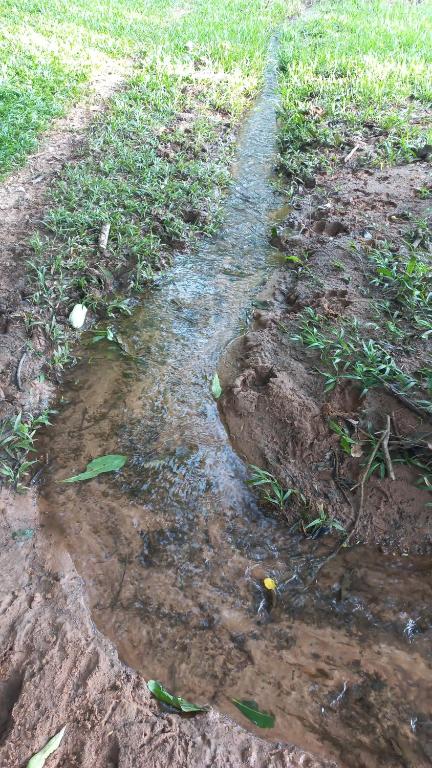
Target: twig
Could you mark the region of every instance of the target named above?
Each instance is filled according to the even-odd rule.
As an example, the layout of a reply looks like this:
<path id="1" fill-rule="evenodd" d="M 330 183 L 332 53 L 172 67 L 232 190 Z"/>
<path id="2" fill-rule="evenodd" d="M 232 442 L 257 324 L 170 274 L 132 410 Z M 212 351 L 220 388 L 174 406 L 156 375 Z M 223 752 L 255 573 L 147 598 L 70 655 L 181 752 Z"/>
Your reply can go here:
<path id="1" fill-rule="evenodd" d="M 379 449 L 386 439 L 388 441 L 390 434 L 390 420 L 387 416 L 387 425 L 384 431 L 374 447 L 369 457 L 366 468 L 358 485 L 360 488 L 360 492 L 359 505 L 355 522 L 344 543 L 345 544 L 350 541 L 353 535 L 356 531 L 363 512 L 364 500 L 364 492 L 370 469 L 373 461 Z"/>
<path id="2" fill-rule="evenodd" d="M 360 148 L 360 145 L 358 144 L 357 143 L 344 159 L 345 164 L 346 163 L 349 162 L 349 161 Z"/>
<path id="3" fill-rule="evenodd" d="M 99 250 L 103 252 L 106 251 L 110 229 L 110 223 L 105 221 L 102 225 L 99 237 L 98 246 Z"/>
<path id="4" fill-rule="evenodd" d="M 387 425 L 384 431 L 374 447 L 369 457 L 365 470 L 359 483 L 353 488 L 360 487 L 360 492 L 359 505 L 355 521 L 350 531 L 346 537 L 331 554 L 326 557 L 319 566 L 314 575 L 306 585 L 304 591 L 306 591 L 316 579 L 318 574 L 328 562 L 335 558 L 343 547 L 346 547 L 357 529 L 363 513 L 364 501 L 364 492 L 370 469 L 374 459 L 380 447 L 383 445 L 384 441 L 388 442 L 390 435 L 390 419 L 387 415 Z"/>
<path id="5" fill-rule="evenodd" d="M 21 374 L 24 361 L 27 355 L 27 351 L 24 351 L 18 364 L 17 370 L 16 373 L 16 380 L 17 386 L 20 391 L 22 391 L 22 387 Z"/>
<path id="6" fill-rule="evenodd" d="M 406 407 L 411 410 L 419 416 L 423 418 L 432 419 L 432 413 L 429 411 L 417 405 L 412 401 L 400 392 L 391 384 L 383 383 L 385 389 L 397 399 Z"/>
<path id="7" fill-rule="evenodd" d="M 391 416 L 387 415 L 387 424 L 384 437 L 382 444 L 382 448 L 388 476 L 394 481 L 395 479 L 395 475 L 390 455 L 388 446 L 390 434 L 390 417 Z"/>
<path id="8" fill-rule="evenodd" d="M 112 609 L 115 608 L 118 602 L 122 590 L 126 572 L 128 564 L 128 558 L 126 558 L 124 562 L 124 566 L 117 591 L 112 600 L 110 606 Z"/>

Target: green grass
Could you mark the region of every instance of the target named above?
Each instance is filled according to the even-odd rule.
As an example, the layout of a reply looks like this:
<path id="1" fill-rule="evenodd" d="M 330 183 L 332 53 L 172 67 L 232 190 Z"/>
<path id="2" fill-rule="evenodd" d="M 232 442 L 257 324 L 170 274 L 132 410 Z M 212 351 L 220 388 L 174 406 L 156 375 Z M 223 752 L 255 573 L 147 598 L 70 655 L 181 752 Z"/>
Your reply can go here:
<path id="1" fill-rule="evenodd" d="M 280 60 L 282 98 L 280 143 L 282 168 L 297 182 L 312 176 L 318 167 L 324 168 L 332 163 L 336 149 L 348 149 L 363 139 L 370 144 L 369 152 L 362 154 L 366 161 L 393 162 L 415 158 L 417 147 L 432 141 L 430 110 L 432 98 L 432 5 L 430 1 L 415 3 L 404 0 L 322 0 L 296 21 L 287 25 L 283 36 Z"/>
<path id="2" fill-rule="evenodd" d="M 29 263 L 35 285 L 33 316 L 30 321 L 50 329 L 49 335 L 65 349 L 56 318 L 69 312 L 75 302 L 82 302 L 96 311 L 102 309 L 113 286 L 118 284 L 122 296 L 141 289 L 157 271 L 169 264 L 173 250 L 185 247 L 195 235 L 213 232 L 220 203 L 220 187 L 226 185 L 233 143 L 233 129 L 261 84 L 271 32 L 284 16 L 287 6 L 279 2 L 265 3 L 260 0 L 231 0 L 222 4 L 215 0 L 196 0 L 181 14 L 177 5 L 149 4 L 160 11 L 159 23 L 150 12 L 145 35 L 145 53 L 137 59 L 134 73 L 90 130 L 87 147 L 80 162 L 70 165 L 52 191 L 52 208 L 45 219 L 43 231 L 36 233 L 32 239 L 34 254 Z M 104 256 L 98 253 L 97 244 L 100 228 L 105 221 L 111 224 L 108 248 Z M 117 4 L 131 7 L 131 2 Z"/>
<path id="3" fill-rule="evenodd" d="M 0 479 L 4 479 L 18 491 L 24 490 L 23 480 L 35 462 L 28 458 L 30 453 L 36 451 L 35 444 L 35 436 L 39 427 L 49 425 L 49 411 L 45 410 L 40 416 L 36 417 L 30 415 L 24 416 L 21 411 L 16 417 L 0 422 Z"/>
<path id="4" fill-rule="evenodd" d="M 51 190 L 51 207 L 40 227 L 32 234 L 28 270 L 33 291 L 24 317 L 29 333 L 37 325 L 51 342 L 51 361 L 45 368 L 49 377 L 51 366 L 59 370 L 72 361 L 71 332 L 66 319 L 74 304 L 81 301 L 110 324 L 117 314 L 130 311 L 127 298 L 154 278 L 155 273 L 169 264 L 176 250 L 188 247 L 199 234 L 212 232 L 218 220 L 222 189 L 228 182 L 236 127 L 262 82 L 271 34 L 297 3 L 278 0 L 194 0 L 184 3 L 172 0 L 115 0 L 109 3 L 89 3 L 82 0 L 20 0 L 1 5 L 0 64 L 8 61 L 0 93 L 1 140 L 0 145 L 0 175 L 23 162 L 27 153 L 35 148 L 40 131 L 71 102 L 83 94 L 91 77 L 113 59 L 132 58 L 133 73 L 91 126 L 80 159 L 71 163 Z M 109 244 L 103 254 L 97 250 L 101 225 L 110 222 Z M 3 478 L 16 483 L 17 463 L 4 457 Z M 114 332 L 100 324 L 97 334 L 118 342 Z"/>
<path id="5" fill-rule="evenodd" d="M 422 369 L 411 374 L 401 369 L 390 351 L 391 345 L 387 339 L 382 340 L 382 326 L 368 322 L 361 322 L 356 318 L 347 319 L 333 326 L 325 317 L 319 314 L 311 307 L 307 307 L 299 318 L 298 332 L 292 336 L 292 340 L 318 352 L 324 368 L 318 372 L 324 377 L 326 393 L 332 391 L 340 381 L 348 381 L 360 387 L 362 397 L 372 388 L 383 388 L 403 395 L 426 414 L 432 414 L 432 404 L 428 381 Z"/>
<path id="6" fill-rule="evenodd" d="M 253 91 L 260 76 L 270 27 L 281 19 L 283 11 L 282 0 L 266 3 L 259 0 L 217 3 L 213 0 L 196 0 L 191 3 L 172 0 L 117 0 L 89 3 L 85 0 L 5 0 L 0 9 L 0 177 L 22 163 L 29 152 L 36 148 L 38 135 L 77 98 L 82 96 L 91 77 L 109 64 L 110 59 L 132 58 L 146 67 L 152 59 L 166 68 L 170 59 L 174 67 L 192 60 L 206 62 L 215 72 L 232 75 L 234 92 L 242 89 L 238 80 L 246 80 Z"/>

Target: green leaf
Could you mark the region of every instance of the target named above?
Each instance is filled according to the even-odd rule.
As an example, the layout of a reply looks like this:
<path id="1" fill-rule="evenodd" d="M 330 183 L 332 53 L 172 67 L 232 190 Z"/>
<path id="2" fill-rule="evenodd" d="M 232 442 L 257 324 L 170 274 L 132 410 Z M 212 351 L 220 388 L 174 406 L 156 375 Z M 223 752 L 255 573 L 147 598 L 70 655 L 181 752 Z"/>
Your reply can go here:
<path id="1" fill-rule="evenodd" d="M 204 712 L 208 710 L 208 707 L 204 707 L 193 704 L 180 697 L 175 696 L 167 691 L 162 684 L 155 680 L 149 680 L 147 683 L 147 687 L 156 699 L 170 705 L 186 713 L 199 712 Z"/>
<path id="2" fill-rule="evenodd" d="M 275 716 L 269 713 L 260 711 L 257 703 L 253 701 L 232 699 L 232 701 L 236 707 L 240 710 L 245 717 L 259 727 L 264 728 L 273 728 L 275 723 Z"/>
<path id="3" fill-rule="evenodd" d="M 303 265 L 303 263 L 302 259 L 297 256 L 293 255 L 285 255 L 284 259 L 287 261 L 295 263 L 299 263 L 299 264 Z"/>
<path id="4" fill-rule="evenodd" d="M 59 481 L 62 483 L 70 483 L 77 482 L 93 478 L 103 473 L 115 471 L 123 467 L 127 460 L 127 457 L 123 455 L 113 454 L 99 457 L 88 463 L 85 472 L 69 478 Z"/>
<path id="5" fill-rule="evenodd" d="M 59 746 L 62 740 L 65 730 L 64 726 L 56 735 L 52 737 L 42 749 L 32 757 L 28 763 L 26 768 L 42 768 L 44 765 L 46 760 Z"/>
<path id="6" fill-rule="evenodd" d="M 25 528 L 27 529 L 18 529 L 12 532 L 12 539 L 17 540 L 27 540 L 32 538 L 34 534 L 34 529 L 30 528 Z"/>
<path id="7" fill-rule="evenodd" d="M 220 382 L 219 377 L 217 373 L 215 373 L 215 374 L 212 381 L 211 390 L 213 397 L 217 400 L 219 399 L 222 394 L 222 388 Z"/>

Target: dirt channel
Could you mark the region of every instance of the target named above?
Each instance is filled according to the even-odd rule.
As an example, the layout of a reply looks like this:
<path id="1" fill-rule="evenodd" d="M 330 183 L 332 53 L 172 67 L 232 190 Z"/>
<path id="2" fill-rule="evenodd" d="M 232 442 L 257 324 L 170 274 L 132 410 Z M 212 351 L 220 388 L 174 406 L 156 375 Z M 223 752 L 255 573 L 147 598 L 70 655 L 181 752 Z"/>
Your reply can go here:
<path id="1" fill-rule="evenodd" d="M 93 517 L 102 525 L 95 539 L 89 531 L 87 544 L 101 545 L 101 562 L 92 546 L 86 547 L 86 534 L 82 527 L 78 534 L 78 516 L 64 522 L 72 525 L 69 538 L 60 527 L 62 504 L 56 512 L 44 503 L 41 511 L 34 491 L 18 497 L 3 488 L 0 495 L 1 547 L 0 764 L 6 768 L 24 766 L 35 751 L 40 749 L 53 734 L 66 724 L 66 734 L 60 749 L 50 759 L 53 764 L 86 767 L 166 766 L 274 766 L 274 768 L 311 767 L 332 765 L 326 759 L 314 758 L 304 750 L 274 741 L 265 741 L 235 724 L 230 718 L 211 708 L 208 714 L 189 719 L 164 709 L 152 699 L 140 674 L 120 660 L 113 644 L 96 628 L 102 608 L 91 598 L 93 613 L 89 609 L 89 594 L 94 595 L 87 566 L 96 565 L 92 580 L 104 592 L 105 615 L 119 620 L 118 605 L 123 584 L 127 594 L 129 573 L 125 579 L 124 557 L 106 557 L 105 545 L 122 548 L 127 539 L 116 541 L 127 517 L 134 525 L 135 538 L 141 541 L 134 518 L 134 507 L 142 529 L 145 527 L 145 508 L 132 504 L 125 492 L 119 494 L 113 484 L 91 484 L 89 500 L 94 493 L 92 507 L 101 511 Z M 2 346 L 3 412 L 8 415 L 19 406 L 43 408 L 53 391 L 39 385 L 36 378 L 46 350 L 43 345 L 27 358 L 23 381 L 34 382 L 37 391 L 21 391 L 16 373 L 26 337 L 19 304 L 27 298 L 22 260 L 26 251 L 25 239 L 43 212 L 45 191 L 64 161 L 72 159 L 79 146 L 85 116 L 78 108 L 78 133 L 53 132 L 28 167 L 8 182 L 5 191 L 3 339 L 7 342 Z M 55 432 L 46 434 L 43 453 L 49 453 L 49 477 L 54 481 L 58 459 L 63 467 L 88 451 L 100 453 L 110 442 L 117 443 L 116 428 L 122 424 L 100 419 L 104 392 L 109 400 L 107 416 L 115 409 L 112 387 L 118 389 L 117 404 L 122 404 L 122 384 L 131 376 L 131 359 L 104 349 L 95 367 L 86 360 L 83 368 L 99 374 L 90 386 L 93 386 L 93 404 L 90 398 L 82 412 L 76 411 L 65 433 L 63 414 L 60 414 Z M 258 107 L 256 119 L 266 132 L 259 137 L 268 158 L 259 158 L 258 187 L 265 185 L 275 127 L 270 100 L 262 116 Z M 168 661 L 164 664 L 162 644 L 152 651 L 148 642 L 145 654 L 154 654 L 153 673 L 165 678 Z M 140 613 L 138 642 L 144 644 L 143 632 L 150 638 L 153 609 L 147 600 L 147 608 L 151 611 L 148 621 Z M 87 510 L 86 501 L 77 497 L 72 502 L 71 511 Z M 100 423 L 96 445 L 91 444 L 93 418 Z M 79 369 L 72 373 L 69 393 L 79 385 Z M 99 514 L 115 512 L 106 528 Z M 249 173 L 256 164 L 254 152 L 249 153 Z M 54 493 L 55 483 L 48 482 L 46 498 Z M 63 451 L 53 447 L 63 433 Z M 168 602 L 165 609 L 165 626 L 171 610 Z M 258 229 L 265 242 L 265 222 Z M 211 424 L 215 426 L 216 411 L 213 406 Z M 102 570 L 105 578 L 99 583 L 96 577 Z M 270 88 L 274 89 L 274 60 Z M 231 450 L 230 459 L 242 466 Z M 232 296 L 241 297 L 234 284 Z M 155 582 L 155 595 L 163 586 Z M 172 336 L 178 341 L 181 327 Z M 195 284 L 195 293 L 199 293 L 201 282 Z M 78 433 L 72 437 L 78 417 Z M 85 520 L 91 524 L 92 510 Z M 160 335 L 159 351 L 165 340 Z M 157 416 L 157 399 L 152 404 Z M 76 453 L 75 438 L 81 443 Z M 120 511 L 124 509 L 126 517 L 122 521 Z M 78 549 L 85 555 L 80 562 Z M 226 264 L 227 272 L 236 266 Z M 109 637 L 108 619 L 104 622 Z"/>
<path id="2" fill-rule="evenodd" d="M 423 449 L 428 422 L 378 388 L 361 397 L 358 388 L 345 384 L 324 396 L 318 360 L 293 340 L 300 314 L 308 305 L 330 322 L 354 315 L 372 323 L 369 299 L 375 296 L 365 255 L 349 245 L 405 241 L 411 217 L 427 218 L 427 202 L 417 193 L 429 184 L 426 162 L 384 171 L 346 168 L 331 179 L 324 178 L 289 211 L 268 182 L 275 144 L 275 79 L 272 60 L 263 97 L 254 109 L 240 141 L 235 188 L 228 202 L 224 228 L 214 241 L 204 242 L 194 262 L 179 253 L 174 269 L 146 296 L 136 314 L 117 328 L 123 346 L 83 344 L 80 365 L 67 377 L 56 423 L 40 443 L 45 468 L 41 498 L 1 493 L 1 634 L 0 765 L 19 767 L 65 723 L 68 731 L 56 758 L 58 765 L 112 768 L 143 766 L 242 766 L 278 768 L 328 766 L 429 766 L 432 760 L 431 695 L 430 530 L 426 491 L 418 488 L 413 467 L 395 464 L 396 480 L 370 478 L 355 539 L 372 545 L 343 550 L 316 574 L 338 542 L 334 536 L 314 539 L 292 530 L 300 510 L 288 507 L 288 519 L 263 505 L 246 484 L 247 468 L 237 455 L 274 473 L 283 486 L 301 488 L 312 512 L 324 508 L 349 529 L 356 518 L 358 495 L 350 494 L 370 445 L 360 439 L 358 429 L 382 430 L 388 413 L 399 438 L 421 432 Z M 80 469 L 90 458 L 113 450 L 129 455 L 125 471 L 116 478 L 105 477 L 80 486 L 63 487 L 56 482 Z M 209 713 L 189 719 L 167 711 L 151 699 L 141 675 L 159 678 L 176 693 L 213 706 Z M 239 717 L 229 698 L 253 698 L 276 714 L 276 725 L 266 741 L 232 722 Z M 400 346 L 398 361 L 408 370 L 427 364 L 422 345 L 414 339 Z M 329 416 L 349 429 L 349 436 L 363 450 L 363 459 L 340 451 L 340 437 L 328 429 Z M 231 439 L 231 445 L 210 394 L 210 382 L 223 350 L 221 411 Z M 304 261 L 307 250 L 307 271 L 294 260 L 276 273 L 262 295 L 256 296 L 273 263 L 288 253 Z M 277 602 L 268 612 L 262 582 L 266 575 L 278 581 Z M 253 313 L 253 329 L 244 331 Z"/>

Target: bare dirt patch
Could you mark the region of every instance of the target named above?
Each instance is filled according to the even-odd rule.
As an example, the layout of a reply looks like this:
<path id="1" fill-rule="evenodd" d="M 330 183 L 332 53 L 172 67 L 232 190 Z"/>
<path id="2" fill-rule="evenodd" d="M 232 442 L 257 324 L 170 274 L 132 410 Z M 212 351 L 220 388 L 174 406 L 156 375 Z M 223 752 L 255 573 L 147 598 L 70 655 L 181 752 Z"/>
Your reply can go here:
<path id="1" fill-rule="evenodd" d="M 323 768 L 334 764 L 324 760 L 314 759 L 295 747 L 268 743 L 247 732 L 213 709 L 207 714 L 191 718 L 170 712 L 151 699 L 143 677 L 119 661 L 115 648 L 95 629 L 86 602 L 84 584 L 76 572 L 70 557 L 58 543 L 55 536 L 39 529 L 37 537 L 20 540 L 18 532 L 33 530 L 37 527 L 37 509 L 33 495 L 13 498 L 4 491 L 0 498 L 0 564 L 2 579 L 0 595 L 1 639 L 0 670 L 0 764 L 6 768 L 14 768 L 25 765 L 32 754 L 66 723 L 66 734 L 53 764 L 71 767 L 125 768 L 179 766 L 201 768 L 205 766 L 267 768 Z"/>
<path id="2" fill-rule="evenodd" d="M 390 445 L 395 479 L 390 479 L 380 466 L 365 484 L 364 501 L 353 540 L 378 543 L 387 551 L 431 552 L 430 493 L 418 484 L 420 471 L 409 460 L 430 460 L 431 416 L 383 387 L 372 387 L 362 396 L 362 386 L 341 376 L 334 390 L 325 393 L 324 365 L 315 349 L 293 340 L 305 318 L 305 309 L 310 307 L 319 318 L 325 335 L 330 327 L 344 327 L 347 340 L 355 317 L 371 339 L 394 358 L 404 373 L 411 374 L 431 364 L 427 340 L 405 315 L 402 307 L 393 318 L 396 331 L 388 325 L 391 316 L 375 308 L 388 296 L 382 285 L 373 285 L 375 273 L 369 257 L 373 249 L 392 248 L 396 254 L 408 244 L 429 251 L 430 199 L 424 199 L 430 186 L 430 164 L 421 162 L 383 170 L 345 167 L 331 177 L 319 176 L 313 191 L 305 191 L 289 211 L 283 210 L 283 223 L 273 231 L 273 244 L 288 258 L 287 265 L 276 273 L 261 296 L 263 309 L 256 310 L 250 331 L 229 346 L 222 364 L 221 379 L 224 390 L 221 406 L 234 446 L 249 462 L 272 471 L 285 488 L 297 488 L 305 494 L 311 515 L 321 508 L 349 529 L 355 524 L 361 502 L 358 486 L 374 444 L 365 437 L 385 428 L 387 414 L 391 419 Z M 337 423 L 356 445 L 349 453 L 341 449 L 340 436 L 330 429 L 329 420 Z M 410 447 L 402 459 L 396 444 Z M 300 511 L 292 506 L 292 521 Z"/>

